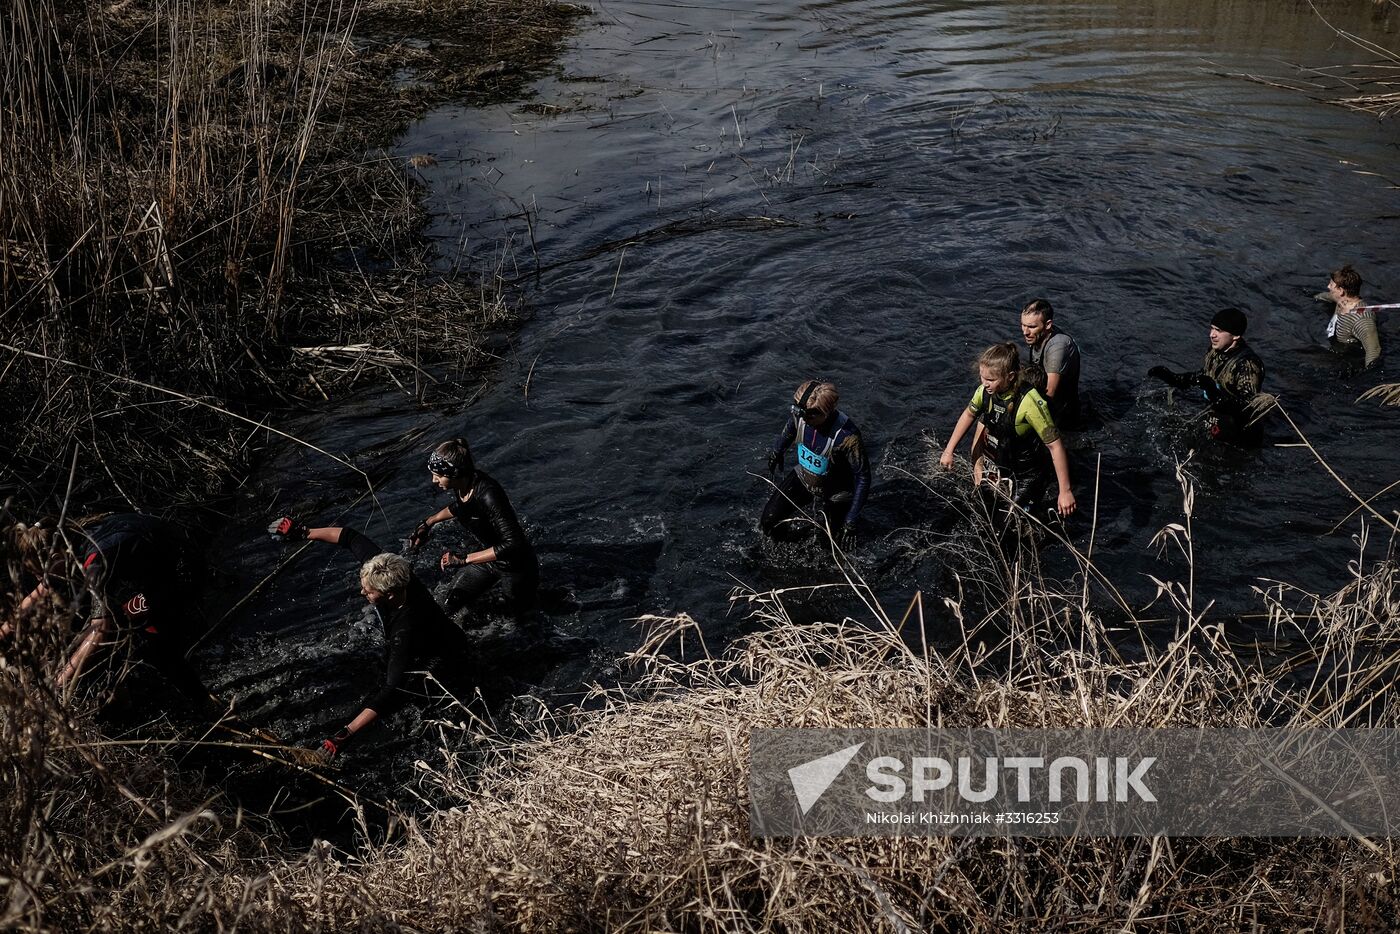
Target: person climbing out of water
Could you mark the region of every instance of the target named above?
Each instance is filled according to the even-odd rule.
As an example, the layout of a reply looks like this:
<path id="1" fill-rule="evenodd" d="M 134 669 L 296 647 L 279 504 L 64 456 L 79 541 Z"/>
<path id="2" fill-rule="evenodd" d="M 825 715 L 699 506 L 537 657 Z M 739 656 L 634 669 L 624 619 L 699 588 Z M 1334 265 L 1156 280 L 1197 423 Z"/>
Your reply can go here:
<path id="1" fill-rule="evenodd" d="M 1211 437 L 1241 445 L 1256 446 L 1262 441 L 1262 426 L 1259 421 L 1259 402 L 1265 370 L 1261 360 L 1245 341 L 1247 318 L 1243 312 L 1234 308 L 1224 308 L 1212 317 L 1209 333 L 1210 348 L 1205 357 L 1202 370 L 1177 373 L 1161 365 L 1150 368 L 1148 375 L 1183 391 L 1198 391 L 1211 406 L 1212 416 L 1209 430 Z"/>
<path id="2" fill-rule="evenodd" d="M 449 505 L 419 522 L 410 539 L 411 548 L 423 545 L 434 525 L 454 518 L 481 546 L 478 550 L 460 554 L 444 550 L 439 565 L 444 571 L 459 567 L 445 600 L 448 613 L 455 613 L 499 584 L 513 614 L 522 621 L 535 609 L 539 588 L 539 568 L 537 556 L 500 484 L 482 470 L 476 468 L 467 441 L 459 438 L 440 444 L 427 459 L 433 485 L 452 496 Z"/>
<path id="3" fill-rule="evenodd" d="M 858 426 L 838 408 L 838 388 L 829 380 L 809 379 L 798 385 L 784 427 L 767 457 L 768 474 L 775 477 L 783 466 L 785 452 L 795 441 L 797 445 L 796 467 L 782 478 L 766 503 L 760 519 L 760 531 L 776 540 L 790 541 L 805 537 L 805 530 L 800 530 L 792 520 L 800 509 L 813 503 L 830 533 L 837 536 L 846 548 L 855 545 L 856 526 L 871 484 L 871 471 Z"/>
<path id="4" fill-rule="evenodd" d="M 956 424 L 939 462 L 946 469 L 953 469 L 955 453 L 965 434 L 976 425 L 972 446 L 974 484 L 1010 482 L 1011 503 L 1035 515 L 1053 483 L 1059 487 L 1054 509 L 1062 518 L 1071 515 L 1077 506 L 1071 483 L 1067 452 L 1046 400 L 1026 378 L 1015 343 L 990 345 L 979 357 L 975 366 L 981 382 Z"/>
<path id="5" fill-rule="evenodd" d="M 1022 333 L 1031 355 L 1030 363 L 1043 369 L 1045 376 L 1045 390 L 1041 393 L 1048 401 L 1052 418 L 1059 430 L 1071 430 L 1078 424 L 1080 415 L 1079 384 L 1081 359 L 1079 349 L 1072 337 L 1055 327 L 1054 310 L 1049 300 L 1038 298 L 1028 303 L 1022 310 L 1020 320 Z"/>
<path id="6" fill-rule="evenodd" d="M 393 714 L 410 702 L 422 702 L 432 697 L 424 672 L 431 674 L 450 691 L 459 687 L 470 674 L 471 648 L 464 632 L 450 620 L 421 580 L 414 574 L 407 558 L 383 551 L 368 537 L 350 528 L 331 527 L 309 528 L 292 517 L 280 517 L 267 527 L 274 540 L 287 542 L 307 539 L 339 545 L 360 562 L 360 590 L 381 624 L 384 637 L 385 674 L 379 688 L 362 703 L 362 708 L 343 729 L 313 745 L 319 760 L 329 763 L 379 718 Z"/>
<path id="7" fill-rule="evenodd" d="M 1362 277 L 1348 264 L 1330 274 L 1325 292 L 1319 294 L 1316 298 L 1334 303 L 1334 311 L 1326 330 L 1331 351 L 1344 355 L 1355 353 L 1360 348 L 1364 353 L 1364 360 L 1359 367 L 1352 368 L 1352 372 L 1370 369 L 1380 363 L 1381 345 L 1378 332 L 1375 308 L 1365 305 L 1358 294 L 1362 285 Z"/>
<path id="8" fill-rule="evenodd" d="M 60 689 L 74 684 L 102 651 L 127 645 L 136 660 L 149 666 L 195 705 L 197 712 L 211 716 L 220 706 L 202 683 L 193 665 L 187 662 L 184 655 L 198 633 L 191 631 L 199 617 L 195 586 L 199 574 L 190 556 L 194 553 L 186 534 L 171 522 L 143 514 L 117 514 L 99 520 L 86 529 L 77 526 L 67 534 L 81 556 L 82 579 L 75 602 L 81 629 L 80 641 L 56 679 Z M 21 614 L 48 595 L 51 580 L 42 580 L 19 604 Z M 44 530 L 45 542 L 31 541 L 31 547 L 47 546 L 42 550 L 51 551 L 53 531 Z M 62 566 L 55 562 L 49 570 L 55 571 Z"/>

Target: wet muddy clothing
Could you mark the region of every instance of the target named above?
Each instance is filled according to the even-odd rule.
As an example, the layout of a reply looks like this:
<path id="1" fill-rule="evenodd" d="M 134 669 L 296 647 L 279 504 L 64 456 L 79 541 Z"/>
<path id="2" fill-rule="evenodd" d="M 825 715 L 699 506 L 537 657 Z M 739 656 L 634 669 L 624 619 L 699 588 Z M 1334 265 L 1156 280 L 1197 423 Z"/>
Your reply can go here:
<path id="1" fill-rule="evenodd" d="M 851 522 L 852 493 L 848 491 L 840 491 L 830 496 L 818 496 L 802 479 L 797 470 L 791 470 L 784 477 L 766 503 L 760 519 L 760 529 L 765 535 L 782 540 L 794 540 L 811 532 L 811 528 L 800 528 L 789 523 L 799 510 L 814 503 L 825 518 L 828 529 L 834 534 Z"/>
<path id="2" fill-rule="evenodd" d="M 496 561 L 457 567 L 447 598 L 448 612 L 455 612 L 499 583 L 503 584 L 504 593 L 513 611 L 519 614 L 534 607 L 539 587 L 539 568 L 537 556 L 500 484 L 481 470 L 477 470 L 469 499 L 465 503 L 454 493 L 450 509 L 453 516 L 483 548 L 495 548 Z"/>
<path id="3" fill-rule="evenodd" d="M 1054 422 L 1061 430 L 1077 425 L 1080 411 L 1079 390 L 1080 366 L 1080 353 L 1076 343 L 1070 336 L 1057 330 L 1053 330 L 1048 337 L 1030 348 L 1031 362 L 1044 370 L 1046 374 L 1060 374 L 1060 379 L 1054 395 L 1047 399 Z"/>
<path id="4" fill-rule="evenodd" d="M 797 467 L 793 474 L 808 493 L 803 505 L 817 497 L 826 502 L 842 502 L 843 523 L 854 524 L 859 517 L 870 488 L 871 472 L 859 429 L 854 422 L 838 409 L 824 431 L 814 428 L 798 415 L 790 415 L 772 450 L 780 459 L 793 443 L 797 443 Z"/>
<path id="5" fill-rule="evenodd" d="M 1061 438 L 1047 402 L 1035 388 L 1007 390 L 989 399 L 983 386 L 978 386 L 966 410 L 981 422 L 985 431 L 984 452 L 997 466 L 1001 472 L 1016 481 L 1018 487 L 1048 475 L 1053 478 L 1053 463 L 1049 457 L 1048 445 Z"/>
<path id="6" fill-rule="evenodd" d="M 1360 348 L 1364 351 L 1364 366 L 1368 368 L 1377 364 L 1381 356 L 1381 346 L 1379 338 L 1375 311 L 1345 312 L 1339 307 L 1329 322 L 1327 332 L 1331 348 L 1334 352 L 1347 353 Z"/>
<path id="7" fill-rule="evenodd" d="M 106 518 L 87 530 L 83 566 L 88 591 L 79 605 L 89 619 L 106 618 L 112 622 L 117 640 L 128 643 L 139 659 L 157 670 L 184 695 L 203 704 L 209 695 L 192 665 L 184 660 L 185 651 L 202 632 L 194 589 L 195 573 L 190 541 L 177 525 L 154 517 L 137 514 L 122 514 Z"/>
<path id="8" fill-rule="evenodd" d="M 428 671 L 450 689 L 473 677 L 472 653 L 465 633 L 451 621 L 423 582 L 415 574 L 410 580 L 403 604 L 396 608 L 371 606 L 384 629 L 386 677 L 377 692 L 362 704 L 383 717 L 397 711 L 407 703 L 426 699 L 431 695 L 419 675 L 409 673 Z M 383 551 L 371 539 L 353 529 L 343 528 L 338 542 L 362 564 Z"/>
<path id="9" fill-rule="evenodd" d="M 1019 387 L 989 396 L 984 387 L 979 385 L 968 405 L 968 411 L 978 419 L 985 433 L 982 450 L 995 466 L 991 470 L 1003 483 L 1010 482 L 1010 503 L 985 482 L 979 489 L 998 533 L 1003 549 L 1010 547 L 1020 526 L 1016 506 L 1043 521 L 1047 520 L 1040 510 L 1058 481 L 1048 446 L 1061 438 L 1047 401 L 1034 387 Z M 989 472 L 984 464 L 984 480 Z"/>
<path id="10" fill-rule="evenodd" d="M 482 471 L 478 470 L 468 499 L 464 502 L 455 493 L 449 509 L 459 524 L 485 548 L 495 548 L 498 570 L 516 572 L 538 571 L 537 557 L 504 491 L 498 482 Z"/>
<path id="11" fill-rule="evenodd" d="M 500 584 L 507 611 L 518 617 L 535 609 L 538 601 L 539 583 L 539 572 L 514 572 L 497 568 L 497 562 L 459 566 L 453 569 L 451 583 L 444 598 L 445 608 L 449 614 L 454 614 L 468 606 Z"/>
<path id="12" fill-rule="evenodd" d="M 1252 426 L 1246 408 L 1261 390 L 1264 373 L 1262 361 L 1241 337 L 1228 350 L 1218 351 L 1212 348 L 1206 355 L 1203 367 L 1196 375 L 1206 377 L 1203 395 L 1212 407 L 1214 419 L 1210 429 L 1211 436 L 1238 443 L 1257 444 L 1262 438 L 1262 426 L 1256 422 Z"/>

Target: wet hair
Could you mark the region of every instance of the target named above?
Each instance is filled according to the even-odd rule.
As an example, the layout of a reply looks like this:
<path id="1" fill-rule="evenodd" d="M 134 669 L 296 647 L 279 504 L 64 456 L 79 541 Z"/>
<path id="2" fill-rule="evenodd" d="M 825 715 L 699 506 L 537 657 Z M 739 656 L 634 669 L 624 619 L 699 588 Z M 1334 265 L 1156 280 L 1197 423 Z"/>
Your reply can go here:
<path id="1" fill-rule="evenodd" d="M 819 410 L 825 415 L 829 415 L 835 412 L 839 398 L 837 388 L 834 383 L 828 381 L 808 380 L 801 383 L 797 388 L 793 397 L 795 402 L 806 397 L 806 407 L 810 410 Z"/>
<path id="2" fill-rule="evenodd" d="M 1023 316 L 1027 314 L 1037 314 L 1041 316 L 1045 322 L 1053 321 L 1054 313 L 1053 307 L 1049 301 L 1043 298 L 1036 298 L 1031 301 L 1022 309 L 1021 314 Z"/>
<path id="3" fill-rule="evenodd" d="M 1345 297 L 1357 297 L 1363 283 L 1361 275 L 1348 264 L 1330 273 L 1330 278 L 1342 291 Z"/>
<path id="4" fill-rule="evenodd" d="M 22 522 L 16 522 L 6 528 L 3 540 L 3 555 L 8 576 L 17 595 L 21 596 L 39 580 L 43 579 L 50 566 L 59 564 L 52 553 L 53 539 L 52 532 L 41 524 L 30 525 Z"/>
<path id="5" fill-rule="evenodd" d="M 1011 378 L 1018 381 L 1021 369 L 1019 349 L 1015 343 L 1006 342 L 989 346 L 979 356 L 974 366 L 974 372 L 979 372 L 984 366 L 998 376 Z"/>
<path id="6" fill-rule="evenodd" d="M 1020 387 L 1036 389 L 1042 396 L 1046 396 L 1048 385 L 1048 374 L 1041 365 L 1033 363 L 1026 363 L 1021 369 L 1018 383 Z"/>
<path id="7" fill-rule="evenodd" d="M 63 540 L 59 533 L 59 524 L 56 518 L 49 516 L 31 524 L 16 521 L 6 532 L 6 545 L 10 553 L 20 561 L 20 566 L 24 571 L 39 577 L 64 574 L 67 556 Z M 69 521 L 68 526 L 70 532 L 76 532 L 78 528 Z M 11 573 L 21 569 L 12 566 Z"/>
<path id="8" fill-rule="evenodd" d="M 48 554 L 54 545 L 56 527 L 57 523 L 53 520 L 41 520 L 31 526 L 19 521 L 10 530 L 12 546 L 15 552 L 24 558 L 33 560 L 39 556 Z"/>
<path id="9" fill-rule="evenodd" d="M 361 566 L 360 577 L 362 585 L 371 590 L 387 593 L 402 591 L 407 587 L 412 577 L 412 570 L 409 561 L 402 556 L 390 553 L 380 553 L 367 561 Z"/>
<path id="10" fill-rule="evenodd" d="M 439 444 L 429 456 L 429 469 L 449 478 L 470 477 L 475 473 L 474 463 L 467 440 L 459 437 Z"/>

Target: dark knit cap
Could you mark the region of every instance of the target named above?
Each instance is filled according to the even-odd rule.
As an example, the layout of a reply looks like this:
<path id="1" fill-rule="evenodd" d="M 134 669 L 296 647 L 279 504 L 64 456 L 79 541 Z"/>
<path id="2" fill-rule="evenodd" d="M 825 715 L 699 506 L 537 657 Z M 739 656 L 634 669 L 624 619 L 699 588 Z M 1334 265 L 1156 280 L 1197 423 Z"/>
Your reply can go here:
<path id="1" fill-rule="evenodd" d="M 1236 336 L 1243 336 L 1247 328 L 1247 319 L 1243 312 L 1234 308 L 1226 308 L 1217 312 L 1211 320 L 1211 326 Z"/>

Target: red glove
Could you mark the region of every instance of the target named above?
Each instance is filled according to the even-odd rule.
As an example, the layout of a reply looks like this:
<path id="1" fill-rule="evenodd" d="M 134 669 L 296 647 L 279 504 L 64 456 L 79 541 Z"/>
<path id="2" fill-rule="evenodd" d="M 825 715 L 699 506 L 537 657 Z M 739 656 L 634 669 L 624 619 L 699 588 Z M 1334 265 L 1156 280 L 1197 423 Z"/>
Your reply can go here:
<path id="1" fill-rule="evenodd" d="M 282 517 L 269 524 L 267 531 L 274 541 L 294 541 L 305 540 L 308 536 L 308 528 L 302 523 L 290 517 Z"/>
<path id="2" fill-rule="evenodd" d="M 347 729 L 343 729 L 330 738 L 325 739 L 312 747 L 323 763 L 329 763 L 340 753 L 349 742 L 353 735 Z"/>

